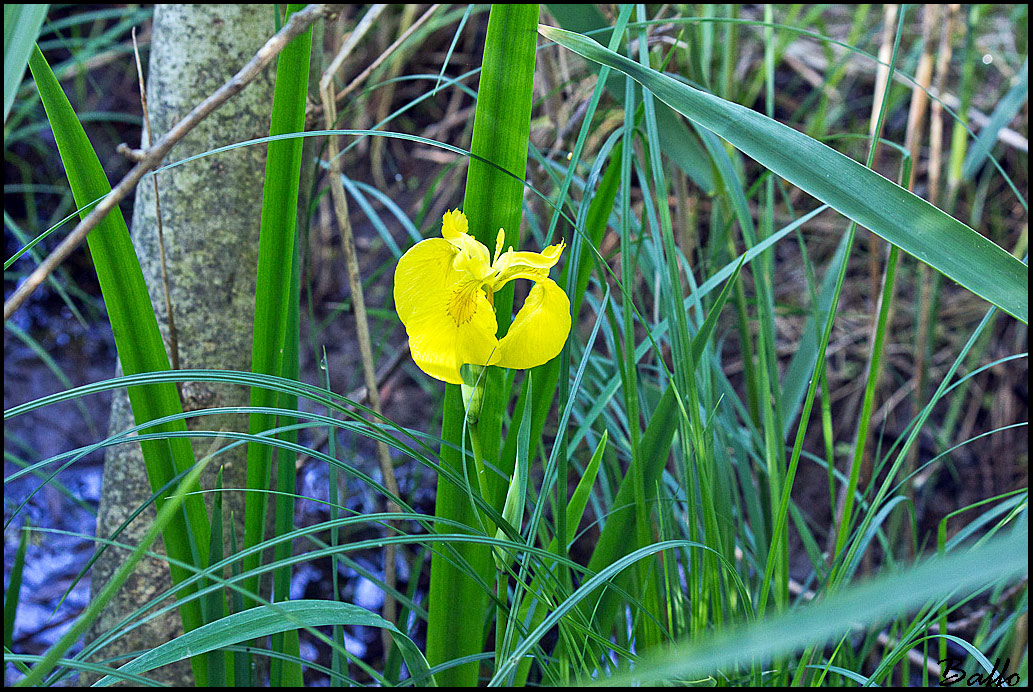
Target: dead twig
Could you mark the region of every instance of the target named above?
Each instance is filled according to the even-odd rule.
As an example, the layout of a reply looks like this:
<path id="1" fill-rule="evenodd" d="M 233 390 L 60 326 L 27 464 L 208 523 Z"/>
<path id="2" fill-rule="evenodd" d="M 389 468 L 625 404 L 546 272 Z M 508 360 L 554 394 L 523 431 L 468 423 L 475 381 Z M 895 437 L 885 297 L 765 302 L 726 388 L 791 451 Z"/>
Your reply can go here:
<path id="1" fill-rule="evenodd" d="M 361 275 L 349 216 L 347 199 L 341 178 L 341 167 L 337 137 L 332 135 L 327 138 L 327 154 L 332 202 L 340 229 L 356 324 L 356 330 L 368 400 L 375 414 L 381 415 L 381 405 L 371 346 Z M 385 8 L 383 4 L 372 6 L 349 36 L 321 78 L 319 88 L 326 130 L 333 129 L 336 118 L 336 101 L 333 91 L 333 78 L 351 52 Z M 390 594 L 396 587 L 395 548 L 389 544 L 384 548 L 384 582 L 387 588 L 384 595 L 383 618 L 394 624 L 397 617 L 395 600 Z M 389 452 L 385 443 L 379 439 L 376 446 L 384 484 L 391 496 L 398 497 L 398 486 Z M 393 500 L 388 499 L 387 512 L 398 512 L 399 508 Z M 390 650 L 391 640 L 385 629 L 384 644 L 386 650 Z M 389 523 L 388 532 L 394 531 L 393 523 Z"/>
<path id="2" fill-rule="evenodd" d="M 161 209 L 157 178 L 156 173 L 152 177 L 155 199 L 156 223 L 158 240 L 162 283 L 168 323 L 170 359 L 172 369 L 176 370 L 180 369 L 178 339 L 170 293 L 169 286 Z M 132 38 L 139 82 L 144 129 L 144 135 L 143 140 L 146 146 L 150 148 L 152 141 L 152 131 L 147 102 L 145 82 L 136 37 L 135 26 L 132 31 Z M 182 399 L 181 383 L 177 383 L 177 388 L 180 392 Z"/>
<path id="3" fill-rule="evenodd" d="M 391 44 L 386 50 L 347 85 L 343 90 L 336 94 L 333 98 L 336 114 L 336 104 L 341 101 L 359 86 L 415 32 L 440 8 L 441 4 L 434 4 L 421 17 Z M 320 107 L 313 107 L 306 115 L 307 118 L 318 118 Z M 342 54 L 346 55 L 343 45 L 335 60 L 339 58 L 343 61 Z M 333 74 L 341 67 L 339 63 L 333 70 L 327 69 L 326 74 Z M 325 121 L 326 107 L 323 103 L 322 108 Z"/>
<path id="4" fill-rule="evenodd" d="M 97 226 L 117 204 L 127 196 L 147 173 L 158 166 L 174 145 L 209 115 L 242 90 L 260 74 L 292 40 L 320 19 L 339 11 L 341 5 L 320 4 L 310 6 L 292 16 L 280 31 L 267 41 L 251 60 L 229 80 L 200 104 L 152 146 L 142 153 L 139 162 L 86 217 L 82 219 L 66 238 L 14 292 L 4 305 L 5 322 L 56 268 L 79 246 L 93 228 Z"/>

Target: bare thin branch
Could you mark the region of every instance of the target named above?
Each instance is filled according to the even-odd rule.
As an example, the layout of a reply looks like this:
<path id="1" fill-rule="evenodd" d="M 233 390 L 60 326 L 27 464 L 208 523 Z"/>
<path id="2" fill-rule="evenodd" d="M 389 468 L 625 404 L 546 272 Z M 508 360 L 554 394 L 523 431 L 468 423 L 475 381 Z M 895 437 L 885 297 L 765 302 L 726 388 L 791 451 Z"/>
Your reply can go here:
<path id="1" fill-rule="evenodd" d="M 141 155 L 139 162 L 118 184 L 73 230 L 65 239 L 16 290 L 4 304 L 4 316 L 5 322 L 56 268 L 81 244 L 91 230 L 97 226 L 118 203 L 128 195 L 148 172 L 157 167 L 174 145 L 209 115 L 253 81 L 295 37 L 302 33 L 318 20 L 340 10 L 341 5 L 318 4 L 310 6 L 292 16 L 280 31 L 266 42 L 251 61 L 200 104 L 167 133 Z"/>
<path id="2" fill-rule="evenodd" d="M 441 4 L 434 4 L 427 11 L 402 34 L 375 60 L 346 87 L 336 95 L 335 102 L 339 102 L 356 88 L 378 67 L 388 58 L 440 8 Z"/>

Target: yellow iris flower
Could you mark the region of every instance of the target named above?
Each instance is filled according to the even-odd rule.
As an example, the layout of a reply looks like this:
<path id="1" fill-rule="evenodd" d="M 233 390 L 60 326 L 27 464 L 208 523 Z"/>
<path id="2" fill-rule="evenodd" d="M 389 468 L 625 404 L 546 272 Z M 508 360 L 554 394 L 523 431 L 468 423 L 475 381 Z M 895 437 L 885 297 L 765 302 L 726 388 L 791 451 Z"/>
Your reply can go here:
<path id="1" fill-rule="evenodd" d="M 565 246 L 563 242 L 547 247 L 542 253 L 514 252 L 512 246 L 503 253 L 506 233 L 499 229 L 494 256 L 489 263 L 489 249 L 468 234 L 468 222 L 464 214 L 457 209 L 443 215 L 442 238 L 426 239 L 413 246 L 399 259 L 394 276 L 394 296 L 397 312 L 408 333 L 413 360 L 428 375 L 452 384 L 461 384 L 460 367 L 465 364 L 525 369 L 544 364 L 560 352 L 570 331 L 570 303 L 564 291 L 548 277 L 549 269 L 556 264 Z M 513 279 L 529 279 L 535 284 L 502 340 L 496 338 L 497 322 L 494 307 L 494 293 Z"/>

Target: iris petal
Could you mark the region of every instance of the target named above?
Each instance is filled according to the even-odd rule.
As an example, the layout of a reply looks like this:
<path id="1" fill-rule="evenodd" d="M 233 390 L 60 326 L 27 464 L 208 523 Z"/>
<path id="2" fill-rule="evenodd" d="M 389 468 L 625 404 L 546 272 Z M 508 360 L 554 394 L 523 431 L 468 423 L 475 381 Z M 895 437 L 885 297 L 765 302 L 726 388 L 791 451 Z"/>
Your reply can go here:
<path id="1" fill-rule="evenodd" d="M 511 325 L 507 334 L 499 343 L 499 356 L 494 364 L 501 367 L 525 369 L 544 364 L 560 353 L 569 333 L 571 324 L 569 300 L 563 290 L 552 280 L 544 277 L 538 279 Z"/>
<path id="2" fill-rule="evenodd" d="M 488 248 L 469 235 L 461 235 L 447 241 L 458 251 L 453 262 L 453 266 L 457 271 L 469 273 L 472 277 L 481 280 L 494 273 L 489 260 Z"/>
<path id="3" fill-rule="evenodd" d="M 511 249 L 501 256 L 493 267 L 495 271 L 495 278 L 493 282 L 493 290 L 497 290 L 510 281 L 518 278 L 536 281 L 548 276 L 549 269 L 557 263 L 566 243 L 561 243 L 547 247 L 542 253 L 528 252 L 515 252 Z"/>
<path id="4" fill-rule="evenodd" d="M 444 214 L 442 220 L 442 237 L 447 240 L 452 240 L 459 236 L 468 234 L 468 220 L 460 209 L 455 209 Z"/>
<path id="5" fill-rule="evenodd" d="M 413 360 L 427 374 L 453 384 L 461 384 L 460 366 L 465 363 L 484 365 L 494 364 L 498 359 L 495 315 L 479 282 L 471 281 L 470 275 L 456 270 L 452 265 L 457 252 L 447 240 L 434 238 L 423 241 L 414 246 L 399 260 L 394 277 L 394 295 L 397 312 L 408 333 Z"/>
<path id="6" fill-rule="evenodd" d="M 461 272 L 469 272 L 474 278 L 483 279 L 493 272 L 488 251 L 484 245 L 468 234 L 468 220 L 460 210 L 456 209 L 443 214 L 442 225 L 442 236 L 456 251 L 453 262 L 455 269 Z"/>
<path id="7" fill-rule="evenodd" d="M 541 365 L 558 355 L 569 333 L 571 323 L 569 300 L 561 288 L 548 278 L 549 269 L 557 263 L 565 246 L 563 242 L 548 247 L 541 253 L 507 251 L 499 256 L 506 237 L 501 229 L 497 237 L 495 257 L 491 259 L 487 248 L 469 234 L 468 221 L 460 210 L 444 213 L 442 221 L 442 237 L 425 240 L 412 247 L 397 263 L 394 279 L 394 295 L 397 312 L 409 336 L 412 359 L 426 374 L 453 384 L 462 384 L 460 369 L 463 364 L 488 365 L 525 369 Z M 499 341 L 496 336 L 497 324 L 493 306 L 494 292 L 510 281 L 520 278 L 535 282 L 524 304 L 516 316 L 505 338 Z"/>

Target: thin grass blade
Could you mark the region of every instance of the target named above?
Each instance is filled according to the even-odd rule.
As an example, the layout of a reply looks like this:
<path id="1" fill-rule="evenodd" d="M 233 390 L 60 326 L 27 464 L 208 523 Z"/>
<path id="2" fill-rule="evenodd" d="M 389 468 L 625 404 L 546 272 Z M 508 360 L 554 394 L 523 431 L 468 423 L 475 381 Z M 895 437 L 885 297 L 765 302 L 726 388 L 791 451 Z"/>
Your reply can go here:
<path id="1" fill-rule="evenodd" d="M 429 678 L 429 667 L 414 642 L 376 614 L 355 605 L 346 603 L 335 603 L 319 600 L 299 600 L 278 604 L 275 609 L 257 608 L 234 614 L 190 632 L 151 650 L 119 668 L 119 672 L 139 674 L 190 656 L 208 652 L 250 640 L 301 627 L 360 626 L 387 629 L 399 647 L 413 677 L 423 684 L 433 684 L 433 678 Z M 97 686 L 107 686 L 116 681 L 112 675 L 97 682 Z"/>
<path id="2" fill-rule="evenodd" d="M 4 648 L 10 650 L 12 645 L 13 633 L 20 596 L 30 525 L 27 519 L 21 533 L 17 550 L 11 568 L 8 585 L 5 595 L 4 610 Z"/>
<path id="3" fill-rule="evenodd" d="M 971 179 L 987 159 L 992 148 L 996 143 L 1000 130 L 1010 122 L 1028 100 L 1028 57 L 1027 57 L 1012 87 L 1001 100 L 991 114 L 989 123 L 982 128 L 975 142 L 965 157 L 962 169 L 962 178 Z"/>

